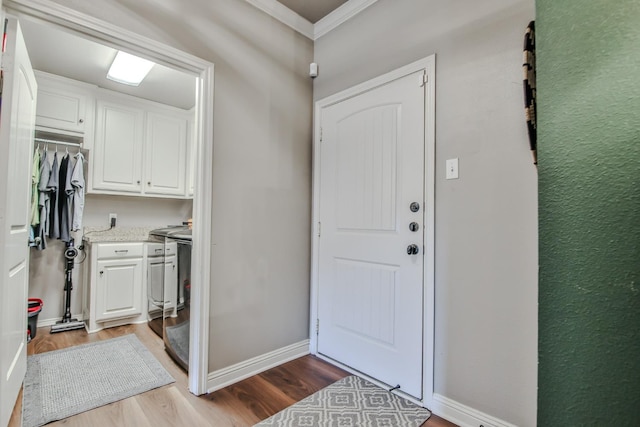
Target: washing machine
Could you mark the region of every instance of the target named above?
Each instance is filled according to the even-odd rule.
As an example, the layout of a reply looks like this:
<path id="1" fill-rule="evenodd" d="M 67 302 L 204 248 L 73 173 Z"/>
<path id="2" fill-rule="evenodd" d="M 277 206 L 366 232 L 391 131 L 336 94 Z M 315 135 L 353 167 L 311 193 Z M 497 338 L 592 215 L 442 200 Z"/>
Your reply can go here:
<path id="1" fill-rule="evenodd" d="M 147 314 L 149 327 L 163 339 L 167 353 L 184 369 L 188 371 L 190 331 L 191 260 L 192 238 L 191 230 L 186 227 L 171 227 L 154 230 L 150 233 L 147 255 L 147 284 L 148 306 Z"/>

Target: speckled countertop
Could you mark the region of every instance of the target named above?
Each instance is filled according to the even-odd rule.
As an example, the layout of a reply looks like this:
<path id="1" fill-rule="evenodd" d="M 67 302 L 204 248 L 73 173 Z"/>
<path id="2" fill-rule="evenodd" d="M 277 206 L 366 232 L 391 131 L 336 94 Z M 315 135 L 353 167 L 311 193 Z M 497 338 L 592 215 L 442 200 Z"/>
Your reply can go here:
<path id="1" fill-rule="evenodd" d="M 150 231 L 160 227 L 115 227 L 111 229 L 106 229 L 106 227 L 85 227 L 83 240 L 88 243 L 113 242 L 127 242 L 148 241 L 148 236 Z"/>

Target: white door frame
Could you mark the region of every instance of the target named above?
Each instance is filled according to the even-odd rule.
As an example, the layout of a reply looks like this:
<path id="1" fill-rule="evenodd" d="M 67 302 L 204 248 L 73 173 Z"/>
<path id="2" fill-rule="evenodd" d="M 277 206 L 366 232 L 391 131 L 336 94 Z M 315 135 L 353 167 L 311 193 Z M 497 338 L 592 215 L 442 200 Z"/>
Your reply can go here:
<path id="1" fill-rule="evenodd" d="M 194 192 L 193 219 L 194 224 L 192 262 L 192 283 L 191 330 L 189 370 L 189 390 L 193 393 L 199 395 L 207 392 L 209 336 L 210 275 L 212 236 L 211 228 L 212 206 L 212 170 L 210 166 L 213 156 L 214 64 L 164 44 L 47 0 L 4 0 L 4 7 L 18 17 L 24 16 L 49 24 L 57 25 L 73 31 L 86 38 L 117 48 L 122 48 L 161 64 L 196 76 L 196 118 L 197 148 L 196 179 Z"/>
<path id="2" fill-rule="evenodd" d="M 322 109 L 418 71 L 425 70 L 427 81 L 425 85 L 425 127 L 424 132 L 425 154 L 425 192 L 424 227 L 423 231 L 424 245 L 424 253 L 423 352 L 423 398 L 419 403 L 426 407 L 431 407 L 433 394 L 434 362 L 434 277 L 435 258 L 434 254 L 435 196 L 435 54 L 325 98 L 316 102 L 314 110 L 313 165 L 312 248 L 310 311 L 310 352 L 322 358 L 317 349 L 317 331 L 319 279 L 319 224 L 320 202 L 320 161 L 321 113 Z M 347 370 L 354 371 L 346 366 L 341 366 Z M 404 395 L 411 400 L 416 400 Z"/>

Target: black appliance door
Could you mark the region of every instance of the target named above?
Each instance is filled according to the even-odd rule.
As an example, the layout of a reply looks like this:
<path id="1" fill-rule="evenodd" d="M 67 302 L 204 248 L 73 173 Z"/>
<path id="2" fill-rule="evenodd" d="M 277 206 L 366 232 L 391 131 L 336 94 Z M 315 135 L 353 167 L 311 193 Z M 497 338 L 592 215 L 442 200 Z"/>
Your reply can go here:
<path id="1" fill-rule="evenodd" d="M 183 369 L 188 370 L 189 357 L 190 317 L 191 264 L 191 241 L 166 237 L 165 246 L 175 248 L 175 257 L 165 256 L 164 304 L 163 335 L 166 351 Z M 167 253 L 171 253 L 170 249 Z"/>

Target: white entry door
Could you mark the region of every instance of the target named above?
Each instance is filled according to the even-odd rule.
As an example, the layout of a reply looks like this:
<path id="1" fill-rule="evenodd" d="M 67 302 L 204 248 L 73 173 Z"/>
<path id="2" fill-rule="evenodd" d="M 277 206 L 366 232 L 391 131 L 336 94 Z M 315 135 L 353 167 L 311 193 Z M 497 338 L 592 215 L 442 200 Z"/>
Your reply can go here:
<path id="1" fill-rule="evenodd" d="M 425 89 L 422 70 L 321 109 L 321 116 L 319 221 L 320 225 L 318 275 L 318 352 L 419 399 L 422 395 L 423 315 L 423 238 L 425 187 Z"/>
<path id="2" fill-rule="evenodd" d="M 0 284 L 0 334 L 1 338 L 0 353 L 0 425 L 7 425 L 26 371 L 27 289 L 28 291 L 29 237 L 29 207 L 32 158 L 37 87 L 24 41 L 17 20 L 9 18 L 7 27 L 6 46 L 2 61 L 4 83 L 2 93 L 0 117 L 0 170 L 3 175 L 0 179 L 0 262 L 2 278 Z"/>

